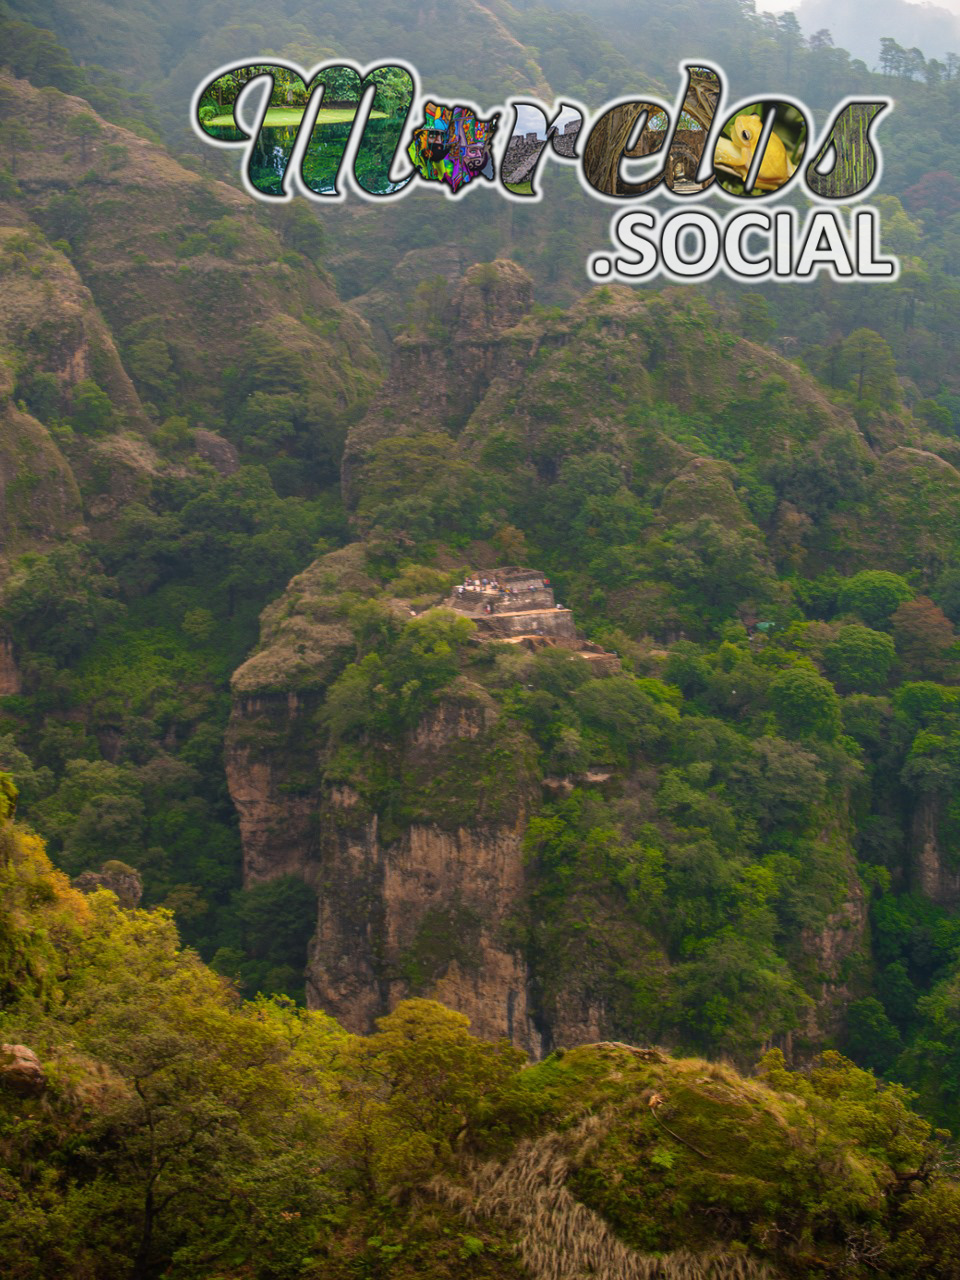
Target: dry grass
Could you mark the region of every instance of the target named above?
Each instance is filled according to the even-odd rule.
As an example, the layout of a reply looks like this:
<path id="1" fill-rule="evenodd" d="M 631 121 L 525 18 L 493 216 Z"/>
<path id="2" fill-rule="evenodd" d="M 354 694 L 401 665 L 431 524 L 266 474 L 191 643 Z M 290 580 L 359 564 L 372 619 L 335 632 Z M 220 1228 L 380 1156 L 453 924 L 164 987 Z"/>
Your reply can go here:
<path id="1" fill-rule="evenodd" d="M 465 1187 L 438 1177 L 426 1189 L 470 1222 L 483 1218 L 506 1220 L 517 1230 L 517 1252 L 534 1280 L 660 1280 L 774 1280 L 774 1272 L 747 1256 L 721 1253 L 697 1254 L 682 1250 L 661 1256 L 644 1255 L 624 1245 L 601 1217 L 570 1194 L 565 1183 L 571 1171 L 603 1136 L 607 1125 L 601 1116 L 592 1114 L 568 1132 L 550 1132 L 538 1139 L 523 1141 L 504 1163 L 489 1162 L 473 1170 Z"/>

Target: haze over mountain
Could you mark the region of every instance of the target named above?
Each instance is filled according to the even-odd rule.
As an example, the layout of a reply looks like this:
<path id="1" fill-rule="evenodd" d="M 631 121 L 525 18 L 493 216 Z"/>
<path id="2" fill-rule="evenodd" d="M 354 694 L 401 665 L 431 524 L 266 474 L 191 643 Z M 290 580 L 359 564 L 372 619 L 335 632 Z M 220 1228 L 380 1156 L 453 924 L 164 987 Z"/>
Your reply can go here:
<path id="1" fill-rule="evenodd" d="M 879 0 L 869 6 L 869 21 L 862 0 L 805 0 L 794 10 L 807 37 L 823 29 L 829 30 L 836 45 L 846 49 L 875 69 L 878 63 L 881 37 L 891 37 L 906 48 L 919 48 L 927 58 L 943 59 L 947 52 L 960 52 L 960 15 L 936 4 L 912 4 L 904 0 Z"/>

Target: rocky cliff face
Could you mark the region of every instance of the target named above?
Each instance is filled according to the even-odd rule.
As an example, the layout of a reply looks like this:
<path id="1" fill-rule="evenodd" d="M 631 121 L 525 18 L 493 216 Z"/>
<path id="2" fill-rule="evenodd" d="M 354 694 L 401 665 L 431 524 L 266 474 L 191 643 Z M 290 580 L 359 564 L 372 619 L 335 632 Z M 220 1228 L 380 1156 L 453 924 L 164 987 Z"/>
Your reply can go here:
<path id="1" fill-rule="evenodd" d="M 960 867 L 953 864 L 942 844 L 939 833 L 939 826 L 943 816 L 944 800 L 940 794 L 925 792 L 918 797 L 913 814 L 910 836 L 910 876 L 912 888 L 936 904 L 948 908 L 956 908 L 960 901 Z"/>
<path id="2" fill-rule="evenodd" d="M 311 883 L 315 876 L 310 852 L 312 803 L 309 794 L 291 787 L 291 777 L 301 750 L 298 743 L 302 731 L 309 732 L 309 714 L 320 705 L 317 697 L 263 693 L 255 696 L 242 696 L 236 701 L 225 751 L 226 778 L 238 813 L 242 836 L 244 884 L 286 875 L 296 875 Z"/>
<path id="3" fill-rule="evenodd" d="M 41 389 L 52 410 L 63 409 L 75 384 L 90 377 L 95 363 L 103 380 L 135 417 L 139 407 L 135 392 L 122 370 L 112 340 L 89 295 L 66 257 L 46 245 L 36 229 L 20 224 L 20 214 L 0 203 L 0 269 L 4 282 L 4 304 L 0 312 L 0 527 L 3 553 L 9 554 L 57 540 L 81 529 L 83 517 L 78 484 L 67 457 L 35 414 Z"/>
<path id="4" fill-rule="evenodd" d="M 365 816 L 357 793 L 346 787 L 332 787 L 321 803 L 317 861 L 319 917 L 307 971 L 308 997 L 357 1032 L 369 1030 L 374 1019 L 410 994 L 425 993 L 468 1015 L 475 1032 L 487 1038 L 507 1037 L 536 1057 L 541 1037 L 531 1018 L 526 963 L 503 934 L 510 918 L 523 904 L 525 875 L 521 840 L 527 812 L 518 804 L 512 820 L 446 829 L 437 823 L 414 823 L 397 838 L 385 833 L 376 815 Z M 476 741 L 490 732 L 490 708 L 439 706 L 418 728 L 407 746 L 426 769 L 466 741 Z"/>
<path id="5" fill-rule="evenodd" d="M 264 613 L 262 648 L 233 676 L 234 708 L 226 745 L 227 777 L 242 826 L 245 883 L 292 873 L 318 889 L 318 922 L 307 968 L 308 1000 L 360 1032 L 407 995 L 428 994 L 467 1014 L 478 1033 L 494 1039 L 505 1035 L 535 1055 L 541 1040 L 531 1016 L 526 965 L 509 938 L 509 922 L 523 902 L 525 873 L 521 841 L 534 793 L 523 745 L 499 734 L 497 706 L 481 687 L 460 678 L 399 742 L 382 746 L 404 784 L 400 818 L 378 809 L 347 778 L 320 724 L 325 690 L 353 654 L 351 635 L 337 613 L 341 593 L 372 596 L 376 586 L 364 571 L 364 549 L 358 544 L 324 557 L 292 581 L 286 595 Z"/>
<path id="6" fill-rule="evenodd" d="M 531 1018 L 526 964 L 506 935 L 509 919 L 523 903 L 525 874 L 521 842 L 527 814 L 527 796 L 511 795 L 501 820 L 481 817 L 474 825 L 416 821 L 400 832 L 390 830 L 352 787 L 324 778 L 324 747 L 304 733 L 304 722 L 320 703 L 316 698 L 238 702 L 228 741 L 228 778 L 243 826 L 246 881 L 296 873 L 318 889 L 318 923 L 307 966 L 308 1003 L 330 1012 L 352 1031 L 369 1031 L 377 1017 L 411 994 L 427 994 L 468 1015 L 475 1031 L 488 1038 L 507 1037 L 536 1056 L 541 1037 Z M 468 702 L 442 702 L 417 727 L 402 747 L 411 770 L 425 777 L 440 773 L 469 743 L 482 748 L 493 733 L 493 710 L 478 697 Z M 313 782 L 291 795 L 289 742 L 299 739 L 299 762 L 313 761 Z M 488 801 L 482 780 L 476 778 L 475 808 L 482 810 Z M 266 712 L 272 736 L 258 737 Z"/>
<path id="7" fill-rule="evenodd" d="M 352 637 L 336 610 L 337 592 L 351 591 L 363 597 L 373 594 L 376 586 L 363 570 L 362 548 L 353 546 L 325 557 L 292 580 L 285 595 L 263 612 L 260 648 L 233 676 L 234 709 L 225 749 L 226 776 L 239 817 L 243 843 L 245 884 L 291 873 L 313 883 L 316 873 L 313 831 L 321 737 L 314 722 L 325 689 L 352 653 Z"/>
<path id="8" fill-rule="evenodd" d="M 864 981 L 868 953 L 868 903 L 857 874 L 852 854 L 847 853 L 846 884 L 843 900 L 819 929 L 804 930 L 801 943 L 809 965 L 814 1004 L 804 1029 L 807 1042 L 814 1047 L 821 1043 L 825 1035 L 832 1039 L 842 1032 L 845 1020 L 845 1008 Z"/>

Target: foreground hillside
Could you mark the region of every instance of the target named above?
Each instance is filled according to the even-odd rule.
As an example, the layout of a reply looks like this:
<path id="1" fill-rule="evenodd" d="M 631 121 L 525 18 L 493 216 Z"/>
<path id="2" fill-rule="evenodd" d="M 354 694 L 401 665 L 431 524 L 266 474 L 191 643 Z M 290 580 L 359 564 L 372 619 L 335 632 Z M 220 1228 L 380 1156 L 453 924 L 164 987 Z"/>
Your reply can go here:
<path id="1" fill-rule="evenodd" d="M 960 1255 L 960 1186 L 949 1175 L 945 1149 L 903 1097 L 833 1053 L 801 1076 L 770 1052 L 750 1079 L 729 1068 L 612 1042 L 583 1046 L 528 1067 L 511 1047 L 474 1039 L 463 1017 L 425 1000 L 402 1003 L 369 1038 L 350 1036 L 329 1018 L 276 999 L 247 1003 L 179 943 L 167 913 L 124 909 L 108 890 L 83 896 L 52 868 L 37 838 L 5 817 L 0 832 L 0 1111 L 0 1238 L 10 1279 L 144 1277 L 431 1277 L 548 1280 L 585 1273 L 620 1280 L 626 1277 L 954 1277 Z M 0 778 L 6 813 L 16 792 Z"/>

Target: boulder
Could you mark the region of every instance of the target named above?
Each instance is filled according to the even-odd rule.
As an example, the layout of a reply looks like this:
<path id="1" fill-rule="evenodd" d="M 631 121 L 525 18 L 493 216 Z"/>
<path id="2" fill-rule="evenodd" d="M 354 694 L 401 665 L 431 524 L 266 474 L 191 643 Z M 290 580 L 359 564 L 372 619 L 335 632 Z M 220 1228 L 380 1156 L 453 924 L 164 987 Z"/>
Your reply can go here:
<path id="1" fill-rule="evenodd" d="M 36 1054 L 26 1046 L 18 1044 L 1 1044 L 0 1049 L 0 1085 L 22 1096 L 36 1095 L 43 1092 L 46 1087 L 46 1077 L 42 1066 Z"/>
<path id="2" fill-rule="evenodd" d="M 204 428 L 197 428 L 194 433 L 196 451 L 201 458 L 209 463 L 223 476 L 230 476 L 239 469 L 240 463 L 238 451 L 232 443 L 217 433 Z"/>

